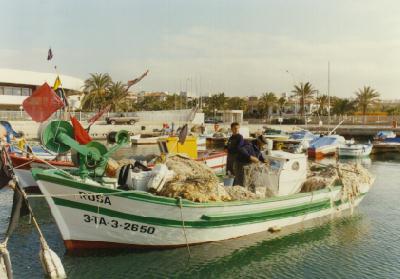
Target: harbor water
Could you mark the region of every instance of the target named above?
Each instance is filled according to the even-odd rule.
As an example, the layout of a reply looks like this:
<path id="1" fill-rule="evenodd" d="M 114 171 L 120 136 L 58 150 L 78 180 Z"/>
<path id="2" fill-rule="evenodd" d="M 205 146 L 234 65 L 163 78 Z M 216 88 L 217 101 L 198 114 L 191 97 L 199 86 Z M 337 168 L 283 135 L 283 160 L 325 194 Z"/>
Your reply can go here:
<path id="1" fill-rule="evenodd" d="M 128 249 L 87 251 L 67 253 L 56 225 L 44 200 L 35 199 L 32 204 L 49 245 L 61 258 L 69 278 L 399 278 L 400 270 L 400 240 L 399 236 L 400 226 L 400 170 L 400 154 L 387 154 L 383 156 L 376 156 L 361 161 L 377 177 L 374 185 L 361 204 L 352 215 L 332 220 L 320 220 L 314 223 L 285 230 L 273 235 L 265 233 L 256 234 L 236 239 L 190 247 L 190 251 L 186 248 L 153 251 Z M 15 278 L 44 278 L 38 255 L 40 246 L 37 233 L 25 216 L 9 241 L 8 248 L 10 252 Z M 0 193 L 0 232 L 3 237 L 7 225 L 12 202 L 12 191 L 4 188 Z M 149 154 L 156 150 L 151 147 L 119 150 L 118 157 L 139 152 Z"/>

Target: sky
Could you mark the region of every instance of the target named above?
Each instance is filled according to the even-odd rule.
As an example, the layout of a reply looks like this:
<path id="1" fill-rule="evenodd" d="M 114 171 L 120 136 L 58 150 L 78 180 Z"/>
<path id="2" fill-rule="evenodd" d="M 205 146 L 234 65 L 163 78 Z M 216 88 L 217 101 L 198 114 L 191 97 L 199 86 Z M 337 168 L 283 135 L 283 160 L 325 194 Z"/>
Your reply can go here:
<path id="1" fill-rule="evenodd" d="M 399 99 L 397 79 L 400 75 L 400 1 L 393 0 L 214 0 L 48 0 L 0 0 L 0 67 L 51 73 L 55 64 L 61 73 L 84 79 L 91 73 L 109 73 L 115 81 L 127 81 L 149 69 L 151 73 L 133 90 L 160 91 L 191 91 L 198 95 L 221 92 L 229 96 L 258 96 L 265 92 L 283 93 L 292 91 L 294 83 L 309 82 L 322 94 L 326 94 L 328 89 L 328 61 L 330 65 L 330 94 L 342 97 L 352 97 L 355 91 L 365 85 L 370 86 L 379 91 L 383 99 Z M 51 45 L 54 57 L 50 63 L 46 59 L 48 49 Z"/>

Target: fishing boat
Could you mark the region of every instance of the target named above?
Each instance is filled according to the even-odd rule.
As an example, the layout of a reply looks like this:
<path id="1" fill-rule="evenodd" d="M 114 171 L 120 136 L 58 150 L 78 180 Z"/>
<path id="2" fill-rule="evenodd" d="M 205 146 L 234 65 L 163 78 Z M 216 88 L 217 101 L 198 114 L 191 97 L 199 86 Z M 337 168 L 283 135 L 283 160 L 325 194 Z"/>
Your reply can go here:
<path id="1" fill-rule="evenodd" d="M 221 173 L 225 171 L 227 160 L 227 153 L 222 151 L 212 150 L 208 150 L 204 151 L 200 150 L 198 152 L 198 156 L 195 161 L 203 162 L 204 163 L 209 167 L 216 173 Z"/>
<path id="2" fill-rule="evenodd" d="M 289 137 L 288 139 L 280 140 L 274 140 L 274 149 L 281 149 L 289 152 L 296 153 L 302 153 L 306 151 L 307 151 L 311 141 L 319 137 L 319 135 L 316 135 L 307 130 L 298 130 L 300 131 L 296 131 L 289 133 Z"/>
<path id="3" fill-rule="evenodd" d="M 372 153 L 376 154 L 377 153 L 385 153 L 400 152 L 400 137 L 396 137 L 392 138 L 387 138 L 381 141 L 374 141 L 373 144 L 373 149 Z"/>
<path id="4" fill-rule="evenodd" d="M 363 182 L 354 193 L 348 194 L 352 187 L 337 183 L 331 187 L 308 192 L 300 193 L 300 189 L 306 178 L 307 168 L 307 156 L 300 154 L 292 154 L 280 151 L 272 151 L 267 157 L 271 170 L 267 179 L 277 190 L 278 196 L 253 200 L 210 202 L 201 203 L 179 198 L 172 198 L 136 190 L 122 190 L 118 185 L 118 180 L 103 176 L 105 165 L 109 153 L 97 144 L 91 144 L 97 149 L 91 149 L 90 161 L 80 160 L 80 173 L 73 175 L 60 170 L 33 169 L 32 174 L 44 195 L 59 229 L 67 250 L 94 248 L 103 248 L 131 246 L 145 248 L 169 248 L 235 238 L 259 232 L 279 230 L 291 225 L 300 224 L 306 221 L 326 216 L 339 216 L 345 210 L 354 208 L 359 204 L 372 185 L 373 179 Z M 54 134 L 58 143 L 75 145 L 65 134 Z M 77 146 L 81 155 L 86 154 L 88 150 L 85 146 Z"/>
<path id="5" fill-rule="evenodd" d="M 273 129 L 269 128 L 265 128 L 263 135 L 266 138 L 274 140 L 274 141 L 279 140 L 288 140 L 290 136 L 289 135 L 289 134 L 282 130 Z"/>
<path id="6" fill-rule="evenodd" d="M 326 156 L 328 156 L 335 155 L 340 144 L 344 144 L 346 142 L 345 141 L 344 137 L 337 135 L 327 135 L 329 136 L 325 136 L 317 138 L 310 142 L 310 146 L 308 149 L 308 156 L 319 159 L 317 158 L 322 158 Z"/>
<path id="7" fill-rule="evenodd" d="M 361 201 L 370 188 L 371 184 L 364 184 L 354 199 L 343 199 L 343 186 L 339 185 L 329 189 L 327 188 L 307 193 L 296 193 L 278 197 L 247 201 L 197 203 L 186 200 L 163 197 L 140 191 L 122 191 L 115 188 L 109 183 L 87 179 L 83 181 L 76 177 L 70 177 L 57 170 L 33 170 L 34 177 L 45 196 L 62 236 L 65 245 L 68 250 L 96 248 L 104 248 L 130 246 L 145 248 L 169 248 L 235 238 L 255 233 L 271 230 L 282 229 L 288 226 L 305 222 L 314 219 L 326 216 L 340 216 L 342 211 L 356 207 Z M 282 156 L 282 171 L 286 166 L 285 161 L 291 166 L 294 162 Z M 286 186 L 290 188 L 292 184 L 285 183 L 282 188 Z"/>
<path id="8" fill-rule="evenodd" d="M 388 138 L 394 138 L 396 137 L 396 133 L 392 131 L 388 131 L 385 130 L 377 132 L 377 134 L 373 137 L 374 141 L 382 141 Z"/>
<path id="9" fill-rule="evenodd" d="M 353 142 L 348 142 L 344 144 L 340 144 L 338 148 L 338 153 L 340 157 L 362 157 L 369 156 L 372 150 L 373 145 L 371 143 L 365 144 L 357 144 Z"/>
<path id="10" fill-rule="evenodd" d="M 197 138 L 198 137 L 190 136 L 186 138 L 184 143 L 178 143 L 178 137 L 170 137 L 162 139 L 158 141 L 159 145 L 159 149 L 161 153 L 168 154 L 172 153 L 177 154 L 184 154 L 197 161 L 204 163 L 214 171 L 214 172 L 219 173 L 224 171 L 226 166 L 227 160 L 227 153 L 223 151 L 211 150 L 206 150 L 198 149 Z"/>
<path id="11" fill-rule="evenodd" d="M 168 136 L 148 136 L 138 135 L 140 136 L 135 136 L 131 137 L 131 141 L 132 145 L 156 145 L 160 139 L 166 138 Z"/>
<path id="12" fill-rule="evenodd" d="M 30 151 L 30 153 L 34 155 L 36 157 L 45 160 L 51 160 L 55 158 L 56 156 L 57 155 L 44 149 L 42 146 L 38 145 L 29 145 Z M 10 145 L 9 149 L 9 153 L 16 155 L 14 156 L 22 157 L 26 156 L 26 148 L 23 149 L 25 150 L 22 150 L 15 146 L 11 145 Z"/>

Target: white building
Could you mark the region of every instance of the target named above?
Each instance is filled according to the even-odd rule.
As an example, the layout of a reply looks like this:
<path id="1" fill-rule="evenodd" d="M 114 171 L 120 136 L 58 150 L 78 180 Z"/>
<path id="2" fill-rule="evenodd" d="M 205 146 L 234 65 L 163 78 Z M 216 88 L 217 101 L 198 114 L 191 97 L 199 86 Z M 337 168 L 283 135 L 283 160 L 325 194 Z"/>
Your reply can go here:
<path id="1" fill-rule="evenodd" d="M 0 69 L 0 110 L 19 110 L 23 101 L 35 91 L 40 86 L 46 81 L 52 87 L 57 75 L 56 73 L 45 73 L 8 69 Z M 59 74 L 64 89 L 68 96 L 68 91 L 81 91 L 84 83 L 83 80 L 73 77 L 61 74 Z M 80 107 L 79 97 L 75 96 L 70 104 L 76 109 Z"/>

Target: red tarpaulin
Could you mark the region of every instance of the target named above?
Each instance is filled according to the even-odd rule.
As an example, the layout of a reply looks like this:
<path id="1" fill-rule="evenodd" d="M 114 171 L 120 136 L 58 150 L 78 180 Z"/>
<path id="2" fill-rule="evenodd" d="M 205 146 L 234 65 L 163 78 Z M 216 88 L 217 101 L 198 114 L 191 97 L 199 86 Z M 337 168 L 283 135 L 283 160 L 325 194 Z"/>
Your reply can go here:
<path id="1" fill-rule="evenodd" d="M 43 122 L 47 120 L 53 113 L 64 106 L 63 102 L 56 94 L 50 86 L 46 83 L 45 83 L 37 89 L 33 94 L 24 100 L 22 105 L 24 109 L 31 117 L 33 121 L 39 122 Z"/>
<path id="2" fill-rule="evenodd" d="M 82 127 L 80 123 L 75 117 L 71 115 L 70 118 L 74 131 L 74 136 L 76 141 L 77 141 L 81 144 L 86 144 L 92 141 L 92 139 L 86 130 Z"/>

